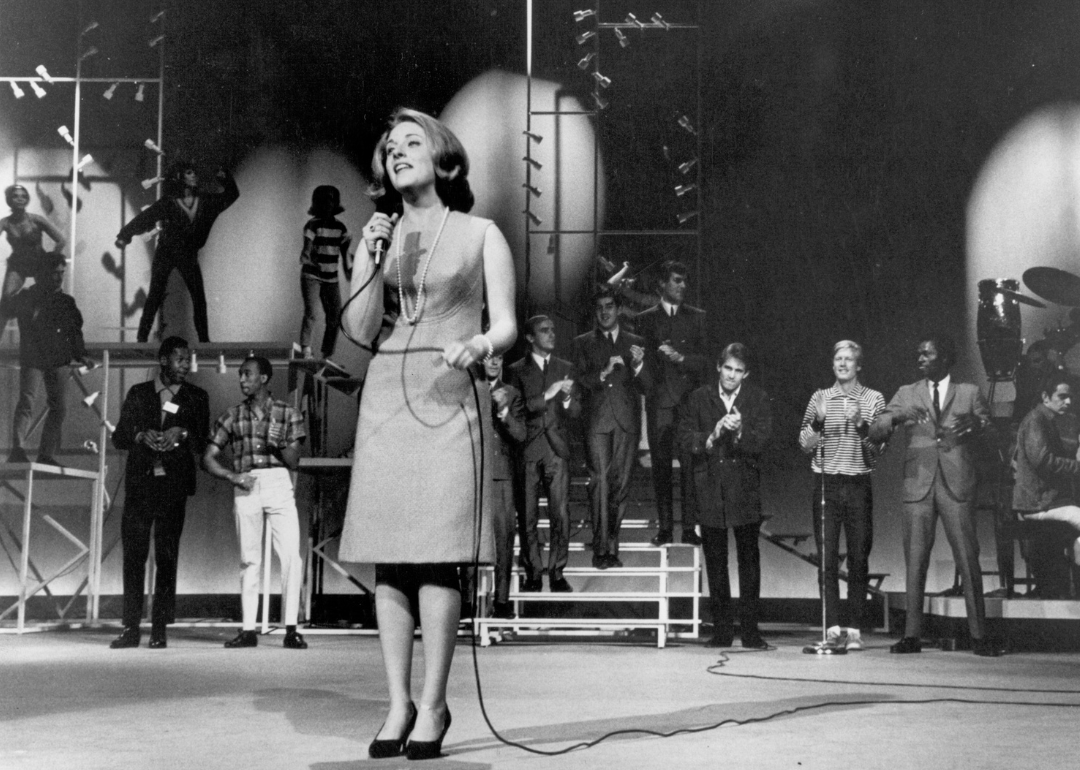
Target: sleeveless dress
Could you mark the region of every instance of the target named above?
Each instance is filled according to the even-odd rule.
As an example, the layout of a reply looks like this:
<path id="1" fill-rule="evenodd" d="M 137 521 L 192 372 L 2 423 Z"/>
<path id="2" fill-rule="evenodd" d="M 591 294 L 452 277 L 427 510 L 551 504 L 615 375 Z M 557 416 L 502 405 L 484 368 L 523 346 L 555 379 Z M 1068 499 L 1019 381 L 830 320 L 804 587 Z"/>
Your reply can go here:
<path id="1" fill-rule="evenodd" d="M 468 371 L 453 370 L 440 358 L 444 345 L 480 334 L 484 293 L 483 242 L 490 221 L 451 211 L 424 281 L 426 299 L 419 322 L 412 325 L 399 313 L 369 364 L 360 404 L 350 491 L 338 556 L 342 561 L 365 563 L 472 563 L 478 546 L 480 563 L 494 562 L 490 462 L 481 470 L 480 432 L 492 430 L 489 388 L 479 386 L 480 414 Z M 401 274 L 409 307 L 415 313 L 416 291 L 432 244 L 417 246 L 418 232 L 403 232 L 399 222 L 383 270 L 386 309 L 392 317 L 398 306 L 397 238 L 403 238 Z"/>
<path id="2" fill-rule="evenodd" d="M 3 224 L 1 229 L 11 246 L 11 253 L 8 258 L 7 269 L 25 277 L 32 275 L 45 253 L 42 240 L 45 231 L 38 216 L 34 214 L 27 213 L 22 226 L 11 221 L 11 217 L 6 217 L 2 220 Z"/>

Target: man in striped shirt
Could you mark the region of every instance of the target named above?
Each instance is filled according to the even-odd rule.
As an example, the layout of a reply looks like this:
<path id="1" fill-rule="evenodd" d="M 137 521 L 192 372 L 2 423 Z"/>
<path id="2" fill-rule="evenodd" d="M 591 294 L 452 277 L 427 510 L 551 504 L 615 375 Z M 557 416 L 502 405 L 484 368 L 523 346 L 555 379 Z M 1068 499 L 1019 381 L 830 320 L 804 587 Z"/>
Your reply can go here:
<path id="1" fill-rule="evenodd" d="M 861 629 L 865 624 L 868 582 L 868 559 L 872 544 L 872 493 L 871 474 L 884 445 L 870 440 L 868 434 L 871 423 L 886 408 L 882 393 L 863 386 L 858 379 L 862 355 L 861 345 L 851 340 L 841 340 L 834 345 L 833 370 L 836 380 L 832 387 L 815 391 L 803 416 L 799 439 L 802 450 L 812 456 L 811 467 L 816 476 L 813 496 L 814 534 L 823 567 L 822 588 L 828 641 L 851 650 L 862 649 Z M 841 526 L 845 530 L 848 572 L 848 612 L 842 626 L 839 593 L 839 547 Z"/>

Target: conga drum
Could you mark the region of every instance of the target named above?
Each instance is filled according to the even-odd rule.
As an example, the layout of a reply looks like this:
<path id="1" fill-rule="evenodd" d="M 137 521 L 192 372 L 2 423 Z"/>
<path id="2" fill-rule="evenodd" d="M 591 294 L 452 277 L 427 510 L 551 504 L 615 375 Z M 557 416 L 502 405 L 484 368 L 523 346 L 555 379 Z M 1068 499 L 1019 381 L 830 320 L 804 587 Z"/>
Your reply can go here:
<path id="1" fill-rule="evenodd" d="M 977 319 L 977 341 L 985 370 L 990 381 L 1007 381 L 1012 379 L 1022 354 L 1021 320 L 1020 305 L 1016 297 L 1019 291 L 1019 281 L 1012 279 L 987 279 L 978 282 L 979 300 Z"/>

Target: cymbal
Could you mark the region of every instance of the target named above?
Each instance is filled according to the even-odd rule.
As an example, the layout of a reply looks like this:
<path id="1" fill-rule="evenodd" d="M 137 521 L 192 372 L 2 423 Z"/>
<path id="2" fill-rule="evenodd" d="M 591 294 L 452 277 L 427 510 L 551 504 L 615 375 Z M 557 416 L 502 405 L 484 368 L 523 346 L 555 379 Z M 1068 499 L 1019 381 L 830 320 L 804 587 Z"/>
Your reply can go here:
<path id="1" fill-rule="evenodd" d="M 1004 296 L 1015 300 L 1020 303 L 1039 308 L 1046 308 L 1045 304 L 1027 296 L 1010 290 L 1003 290 L 1001 292 Z"/>
<path id="2" fill-rule="evenodd" d="M 1023 273 L 1023 280 L 1029 289 L 1039 296 L 1054 303 L 1072 307 L 1080 307 L 1080 277 L 1066 271 L 1049 267 L 1035 267 L 1027 270 Z"/>

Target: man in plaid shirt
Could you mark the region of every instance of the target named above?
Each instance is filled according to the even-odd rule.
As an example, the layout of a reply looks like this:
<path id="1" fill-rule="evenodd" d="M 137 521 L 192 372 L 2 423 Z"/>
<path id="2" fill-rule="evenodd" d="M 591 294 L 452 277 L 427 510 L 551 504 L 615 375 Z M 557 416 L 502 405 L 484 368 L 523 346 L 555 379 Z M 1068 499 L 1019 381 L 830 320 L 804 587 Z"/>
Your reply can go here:
<path id="1" fill-rule="evenodd" d="M 301 442 L 306 436 L 300 411 L 272 397 L 268 385 L 273 373 L 271 363 L 263 357 L 249 356 L 240 367 L 240 388 L 246 399 L 220 416 L 213 427 L 204 457 L 204 465 L 210 474 L 228 481 L 234 486 L 234 509 L 241 554 L 241 594 L 244 626 L 238 636 L 224 645 L 228 648 L 253 647 L 258 644 L 255 629 L 258 603 L 264 521 L 270 524 L 273 543 L 280 562 L 283 600 L 283 620 L 286 626 L 285 648 L 306 649 L 308 645 L 296 630 L 303 566 L 300 551 L 299 522 L 290 470 L 298 466 Z M 226 449 L 231 452 L 232 471 L 221 464 L 219 454 Z"/>

